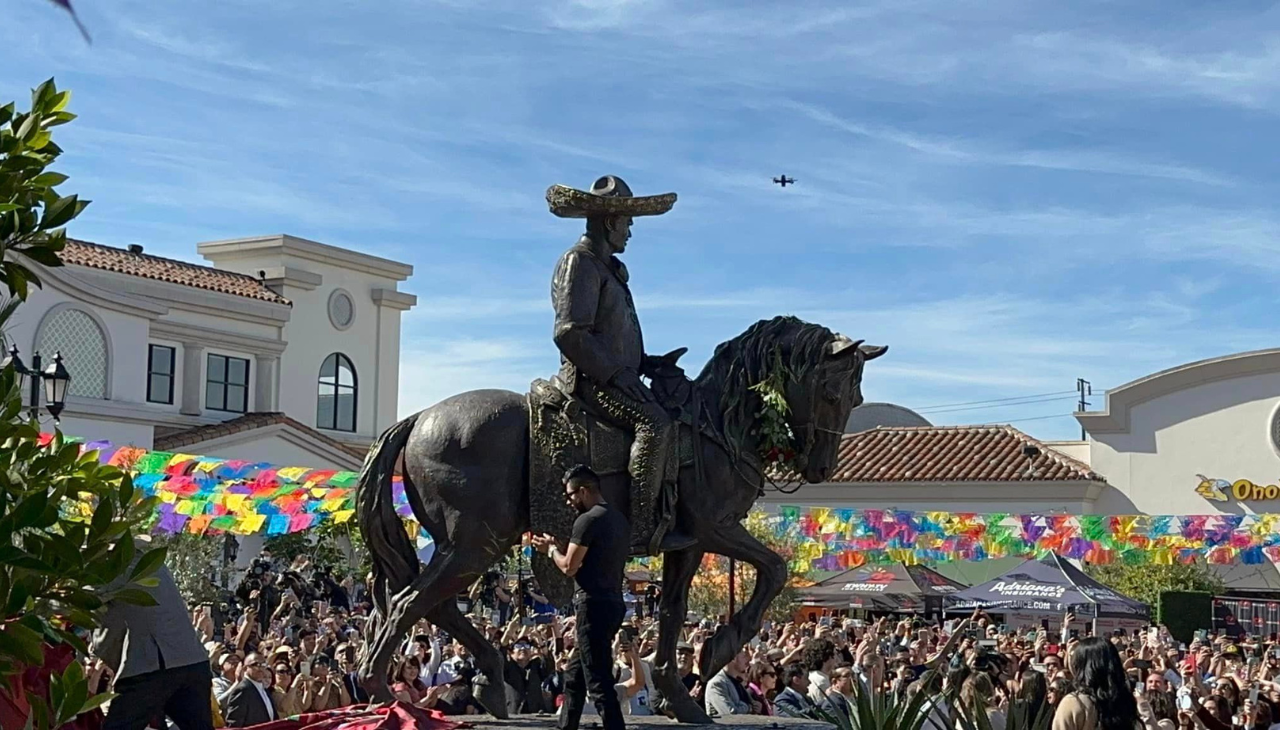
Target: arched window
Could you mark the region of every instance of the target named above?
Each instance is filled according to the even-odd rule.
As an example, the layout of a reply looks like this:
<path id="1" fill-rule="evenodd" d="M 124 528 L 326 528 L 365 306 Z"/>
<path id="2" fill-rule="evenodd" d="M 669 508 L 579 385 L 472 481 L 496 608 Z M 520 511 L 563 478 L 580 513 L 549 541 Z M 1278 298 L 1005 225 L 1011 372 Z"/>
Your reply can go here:
<path id="1" fill-rule="evenodd" d="M 354 366 L 348 357 L 340 353 L 333 353 L 324 360 L 320 369 L 317 414 L 317 427 L 324 429 L 352 432 L 356 432 L 357 396 L 358 385 Z"/>
<path id="2" fill-rule="evenodd" d="M 105 334 L 95 318 L 83 310 L 71 308 L 64 308 L 53 312 L 41 322 L 39 339 L 36 349 L 42 356 L 45 363 L 51 362 L 56 352 L 61 352 L 65 366 L 72 377 L 67 395 L 99 399 L 107 399 L 110 364 L 109 349 Z"/>

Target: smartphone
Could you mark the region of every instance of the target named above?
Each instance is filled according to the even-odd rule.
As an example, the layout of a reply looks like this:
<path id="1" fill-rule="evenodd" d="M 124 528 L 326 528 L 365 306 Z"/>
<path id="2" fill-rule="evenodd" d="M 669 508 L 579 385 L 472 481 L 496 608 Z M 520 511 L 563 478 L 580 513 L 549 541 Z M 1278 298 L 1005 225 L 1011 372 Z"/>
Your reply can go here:
<path id="1" fill-rule="evenodd" d="M 300 674 L 304 676 L 310 676 L 311 672 L 311 663 L 309 660 L 305 660 L 300 663 Z"/>
<path id="2" fill-rule="evenodd" d="M 819 619 L 818 624 L 821 627 L 830 627 L 832 622 L 831 617 L 829 616 L 824 616 Z"/>
<path id="3" fill-rule="evenodd" d="M 1159 639 L 1159 628 L 1154 626 L 1149 628 L 1148 634 L 1148 638 L 1150 642 L 1157 642 Z"/>
<path id="4" fill-rule="evenodd" d="M 627 643 L 633 643 L 636 635 L 634 627 L 625 625 L 621 627 L 620 632 L 623 641 Z"/>
<path id="5" fill-rule="evenodd" d="M 1259 695 L 1259 686 L 1257 683 L 1253 683 L 1250 689 L 1249 696 L 1249 702 L 1253 704 L 1256 708 Z"/>
<path id="6" fill-rule="evenodd" d="M 1048 633 L 1050 625 L 1050 620 L 1046 618 L 1047 619 L 1042 619 L 1041 624 L 1041 628 Z"/>
<path id="7" fill-rule="evenodd" d="M 1078 640 L 1080 633 L 1078 629 L 1069 629 L 1069 638 L 1074 640 Z"/>
<path id="8" fill-rule="evenodd" d="M 773 622 L 770 620 L 764 620 L 761 625 L 762 631 L 767 632 L 771 632 L 773 627 Z"/>
<path id="9" fill-rule="evenodd" d="M 1145 671 L 1151 669 L 1151 662 L 1147 660 L 1138 659 L 1134 659 L 1132 663 L 1134 667 Z"/>
<path id="10" fill-rule="evenodd" d="M 981 639 L 983 640 L 978 640 L 976 644 L 979 649 L 988 650 L 994 650 L 997 645 L 997 641 L 990 639 Z"/>
<path id="11" fill-rule="evenodd" d="M 1207 630 L 1201 629 L 1195 631 L 1195 640 L 1202 643 L 1206 641 L 1208 636 Z"/>
<path id="12" fill-rule="evenodd" d="M 1002 636 L 1008 634 L 1008 628 L 1007 624 L 1000 624 L 997 628 L 997 633 Z"/>
<path id="13" fill-rule="evenodd" d="M 1179 711 L 1189 712 L 1193 710 L 1194 702 L 1191 694 L 1179 693 L 1177 701 Z"/>

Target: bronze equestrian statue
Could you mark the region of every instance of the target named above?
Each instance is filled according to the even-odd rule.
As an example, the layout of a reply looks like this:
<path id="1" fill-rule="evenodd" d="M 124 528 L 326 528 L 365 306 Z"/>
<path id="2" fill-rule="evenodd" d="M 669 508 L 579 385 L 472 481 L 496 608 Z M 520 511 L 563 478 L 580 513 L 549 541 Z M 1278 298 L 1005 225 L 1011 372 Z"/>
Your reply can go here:
<path id="1" fill-rule="evenodd" d="M 564 500 L 560 476 L 567 464 L 588 463 L 601 475 L 605 497 L 631 514 L 633 550 L 639 554 L 659 549 L 664 555 L 658 648 L 653 678 L 667 708 L 682 722 L 710 722 L 680 681 L 674 654 L 686 613 L 689 585 L 707 551 L 751 564 L 757 570 L 757 582 L 748 603 L 709 639 L 699 667 L 702 677 L 714 676 L 758 630 L 765 610 L 786 583 L 785 561 L 750 535 L 741 523 L 762 491 L 768 474 L 819 483 L 831 475 L 848 413 L 860 403 L 864 364 L 887 351 L 788 316 L 762 320 L 717 348 L 699 376 L 690 382 L 676 363 L 684 349 L 662 356 L 646 356 L 624 266 L 616 257 L 625 249 L 633 217 L 663 214 L 675 203 L 675 194 L 635 197 L 621 179 L 606 175 L 587 192 L 557 185 L 547 191 L 548 207 L 558 216 L 586 219 L 586 234 L 562 257 L 554 275 L 555 340 L 562 354 L 562 369 L 553 382 L 536 381 L 528 394 L 486 389 L 456 395 L 393 425 L 370 449 L 357 486 L 358 521 L 373 559 L 375 612 L 365 630 L 370 642 L 358 668 L 362 683 L 377 702 L 392 700 L 386 681 L 391 658 L 410 628 L 424 616 L 463 643 L 475 657 L 477 699 L 495 716 L 506 717 L 503 658 L 459 610 L 454 599 L 531 531 L 566 538 L 574 516 Z M 430 564 L 420 565 L 412 541 L 395 510 L 390 483 L 398 467 L 416 520 L 432 535 L 437 547 Z M 764 384 L 785 398 L 785 451 L 795 455 L 784 464 L 771 464 L 779 423 L 762 424 Z M 563 577 L 538 554 L 533 567 L 545 592 L 557 604 L 567 603 L 570 588 Z"/>

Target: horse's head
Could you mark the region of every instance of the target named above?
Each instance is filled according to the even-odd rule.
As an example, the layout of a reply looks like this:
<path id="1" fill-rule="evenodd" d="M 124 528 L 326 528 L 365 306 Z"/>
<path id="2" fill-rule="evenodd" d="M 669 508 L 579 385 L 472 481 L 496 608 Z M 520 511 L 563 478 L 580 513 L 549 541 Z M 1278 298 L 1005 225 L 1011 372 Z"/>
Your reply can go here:
<path id="1" fill-rule="evenodd" d="M 815 483 L 826 481 L 837 464 L 839 445 L 851 410 L 864 402 L 861 386 L 864 363 L 884 354 L 889 348 L 864 344 L 862 340 L 854 341 L 840 334 L 835 334 L 822 350 L 810 378 L 794 378 L 788 385 L 788 401 L 792 408 L 790 426 L 801 447 L 796 459 L 796 465 L 806 482 Z"/>
<path id="2" fill-rule="evenodd" d="M 761 432 L 758 420 L 763 401 L 756 388 L 761 382 L 779 383 L 787 406 L 787 425 L 793 437 L 794 465 L 806 481 L 815 483 L 827 480 L 836 465 L 838 446 L 851 409 L 862 403 L 861 384 L 864 362 L 883 355 L 888 347 L 866 345 L 791 316 L 759 321 L 740 336 L 719 346 L 698 381 L 719 394 L 726 439 L 743 447 Z"/>

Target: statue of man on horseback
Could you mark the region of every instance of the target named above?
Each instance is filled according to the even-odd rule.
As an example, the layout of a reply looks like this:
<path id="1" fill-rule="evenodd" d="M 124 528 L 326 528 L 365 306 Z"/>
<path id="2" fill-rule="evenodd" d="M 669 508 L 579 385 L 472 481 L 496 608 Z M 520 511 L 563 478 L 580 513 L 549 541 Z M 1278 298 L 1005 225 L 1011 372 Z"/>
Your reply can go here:
<path id="1" fill-rule="evenodd" d="M 585 192 L 558 185 L 547 190 L 547 203 L 556 216 L 586 219 L 586 233 L 561 259 L 553 278 L 554 336 L 563 358 L 557 384 L 536 380 L 526 394 L 486 388 L 457 394 L 394 424 L 372 445 L 357 483 L 357 520 L 372 559 L 374 612 L 364 628 L 369 641 L 358 670 L 361 683 L 378 702 L 393 699 L 386 681 L 392 659 L 413 626 L 424 617 L 466 646 L 475 658 L 477 699 L 494 715 L 506 716 L 503 656 L 462 613 L 453 599 L 531 532 L 566 540 L 576 516 L 565 502 L 561 462 L 590 463 L 600 477 L 602 496 L 615 505 L 630 502 L 632 545 L 638 552 L 663 552 L 663 594 L 652 680 L 668 710 L 684 723 L 710 722 L 681 682 L 675 656 L 693 579 L 708 552 L 753 565 L 757 578 L 749 600 L 707 640 L 699 657 L 699 674 L 714 677 L 758 631 L 767 608 L 786 583 L 786 563 L 741 524 L 765 486 L 770 469 L 783 469 L 786 478 L 821 484 L 833 474 L 849 412 L 861 402 L 864 365 L 887 350 L 788 315 L 761 320 L 717 347 L 697 377 L 689 381 L 676 363 L 683 349 L 658 357 L 646 355 L 625 268 L 617 258 L 627 246 L 632 218 L 666 213 L 675 203 L 675 194 L 635 197 L 620 179 L 606 175 Z M 400 514 L 393 486 L 398 475 L 415 520 L 437 544 L 432 559 L 423 566 Z M 532 566 L 548 596 L 554 596 L 550 562 L 538 553 Z"/>
<path id="2" fill-rule="evenodd" d="M 672 456 L 676 432 L 670 415 L 640 376 L 654 376 L 663 359 L 644 353 L 642 332 L 630 289 L 627 269 L 619 259 L 630 239 L 633 217 L 666 213 L 675 201 L 675 194 L 635 197 L 623 179 L 610 175 L 599 178 L 588 192 L 555 185 L 547 193 L 552 212 L 559 217 L 586 219 L 586 230 L 574 246 L 562 255 L 553 275 L 552 297 L 555 314 L 554 339 L 563 359 L 557 383 L 567 396 L 578 398 L 604 420 L 633 434 L 634 439 L 630 454 L 632 554 L 656 554 L 688 547 L 693 541 L 673 526 L 677 478 Z"/>

